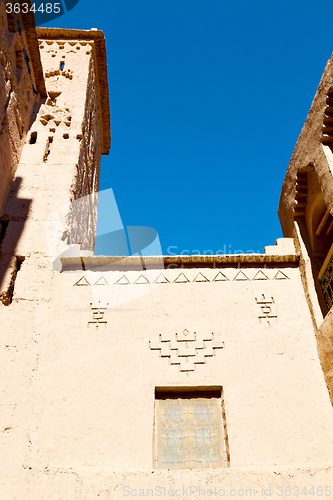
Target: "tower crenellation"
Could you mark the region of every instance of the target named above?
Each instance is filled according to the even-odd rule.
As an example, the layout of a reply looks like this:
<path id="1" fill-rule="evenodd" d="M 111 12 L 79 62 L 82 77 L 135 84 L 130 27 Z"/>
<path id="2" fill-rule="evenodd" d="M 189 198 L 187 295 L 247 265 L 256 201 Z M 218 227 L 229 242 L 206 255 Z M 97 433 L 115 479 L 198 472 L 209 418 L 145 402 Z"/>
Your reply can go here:
<path id="1" fill-rule="evenodd" d="M 48 258 L 50 247 L 45 226 L 45 216 L 50 216 L 54 212 L 61 212 L 61 224 L 51 228 L 58 244 L 53 240 L 51 245 L 60 251 L 68 245 L 77 245 L 78 250 L 94 252 L 97 223 L 97 210 L 101 154 L 108 152 L 110 142 L 109 127 L 106 131 L 102 121 L 108 120 L 109 108 L 102 105 L 103 92 L 107 94 L 107 81 L 100 85 L 102 76 L 106 74 L 106 64 L 96 59 L 96 51 L 105 50 L 104 34 L 97 31 L 59 30 L 38 28 L 40 56 L 45 80 L 46 96 L 36 100 L 30 121 L 30 128 L 26 136 L 15 175 L 1 219 L 6 228 L 2 236 L 1 253 L 11 260 L 16 254 L 25 259 L 24 267 L 28 266 L 27 258 L 34 257 Z M 11 282 L 11 277 L 2 286 L 5 298 Z M 39 238 L 32 238 L 31 234 L 38 234 Z"/>

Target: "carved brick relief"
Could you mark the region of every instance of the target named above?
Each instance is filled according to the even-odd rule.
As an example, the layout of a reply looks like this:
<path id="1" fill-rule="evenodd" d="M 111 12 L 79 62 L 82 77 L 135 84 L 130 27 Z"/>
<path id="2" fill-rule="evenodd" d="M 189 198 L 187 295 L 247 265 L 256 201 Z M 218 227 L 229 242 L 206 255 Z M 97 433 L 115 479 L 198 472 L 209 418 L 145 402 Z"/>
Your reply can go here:
<path id="1" fill-rule="evenodd" d="M 102 277 L 97 280 L 94 284 L 94 286 L 96 285 L 100 286 L 102 285 L 106 286 L 104 285 L 109 285 L 109 284 L 104 277 L 103 275 Z"/>
<path id="2" fill-rule="evenodd" d="M 248 281 L 249 279 L 243 271 L 239 271 L 234 278 L 234 281 Z"/>
<path id="3" fill-rule="evenodd" d="M 274 299 L 272 296 L 270 299 L 266 299 L 265 295 L 263 293 L 260 299 L 256 298 L 255 299 L 261 310 L 261 311 L 258 317 L 260 322 L 260 323 L 264 323 L 268 325 L 270 325 L 277 321 L 277 316 L 274 312 Z"/>
<path id="4" fill-rule="evenodd" d="M 154 283 L 157 284 L 169 284 L 170 282 L 162 273 L 155 279 Z"/>
<path id="5" fill-rule="evenodd" d="M 62 122 L 68 127 L 70 127 L 72 118 L 69 108 L 62 109 L 54 105 L 45 105 L 41 107 L 39 115 L 39 119 L 43 126 L 48 126 L 46 125 L 58 127 Z"/>
<path id="6" fill-rule="evenodd" d="M 282 280 L 289 279 L 289 277 L 284 273 L 280 271 L 278 271 L 274 277 L 273 279 L 276 280 Z"/>
<path id="7" fill-rule="evenodd" d="M 114 284 L 119 285 L 126 285 L 131 284 L 127 277 L 124 274 L 119 280 L 114 283 Z"/>
<path id="8" fill-rule="evenodd" d="M 149 349 L 159 351 L 160 358 L 168 358 L 170 365 L 178 366 L 180 372 L 194 372 L 196 365 L 206 364 L 208 359 L 214 356 L 216 349 L 222 349 L 225 347 L 224 342 L 220 343 L 214 341 L 214 334 L 213 332 L 202 337 L 201 341 L 197 340 L 197 336 L 196 332 L 189 332 L 186 328 L 180 333 L 176 333 L 165 338 L 159 333 L 159 340 L 157 344 L 153 344 L 149 340 Z"/>
<path id="9" fill-rule="evenodd" d="M 108 305 L 107 303 L 105 307 L 97 306 L 99 307 L 93 307 L 91 302 L 90 304 L 90 308 L 92 311 L 92 320 L 88 322 L 87 327 L 94 325 L 96 330 L 97 329 L 98 329 L 100 325 L 106 326 L 107 322 L 108 321 L 104 320 L 104 315 Z M 100 303 L 101 302 L 97 303 L 100 304 Z"/>
<path id="10" fill-rule="evenodd" d="M 262 272 L 264 271 L 259 270 L 254 277 L 253 280 L 267 280 L 269 279 L 265 273 Z"/>
<path id="11" fill-rule="evenodd" d="M 81 55 L 81 48 L 89 56 L 92 52 L 92 43 L 85 41 L 78 42 L 74 41 L 44 41 L 39 44 L 40 49 L 44 51 L 52 58 L 56 58 L 45 72 L 45 78 L 60 77 L 62 76 L 71 80 L 73 79 L 73 70 L 66 67 L 65 63 L 66 55 L 69 54 L 76 54 Z"/>
<path id="12" fill-rule="evenodd" d="M 204 276 L 200 271 L 194 279 L 193 282 L 209 282 L 210 280 L 205 277 L 207 276 Z"/>
<path id="13" fill-rule="evenodd" d="M 84 276 L 83 276 L 72 286 L 90 286 L 90 284 Z"/>
<path id="14" fill-rule="evenodd" d="M 190 281 L 184 274 L 185 273 L 180 273 L 178 277 L 172 282 L 177 283 L 186 283 Z"/>
<path id="15" fill-rule="evenodd" d="M 213 281 L 229 281 L 229 279 L 221 272 L 220 272 L 214 277 Z"/>
<path id="16" fill-rule="evenodd" d="M 149 280 L 142 274 L 134 281 L 134 284 L 150 284 Z"/>
<path id="17" fill-rule="evenodd" d="M 75 41 L 71 40 L 63 41 L 43 40 L 45 41 L 39 41 L 39 46 L 41 50 L 46 49 L 46 52 L 53 52 L 58 53 L 59 49 L 64 51 L 66 53 L 73 52 L 73 49 L 79 50 L 83 46 L 87 46 L 91 49 L 91 42 L 85 41 Z"/>
<path id="18" fill-rule="evenodd" d="M 235 271 L 234 277 L 230 279 L 223 273 L 220 270 L 213 279 L 210 279 L 200 271 L 192 280 L 182 271 L 172 282 L 161 272 L 155 279 L 150 281 L 144 272 L 132 281 L 129 278 L 125 273 L 113 283 L 110 284 L 115 285 L 150 285 L 151 283 L 156 284 L 168 284 L 177 283 L 184 284 L 192 282 L 194 283 L 217 282 L 225 282 L 236 281 L 240 282 L 249 281 L 280 280 L 288 280 L 290 279 L 286 274 L 279 270 L 272 279 L 260 269 L 255 275 L 251 278 L 242 271 Z M 101 284 L 110 285 L 103 275 L 94 285 Z M 82 285 L 78 282 L 86 278 L 82 277 L 83 278 L 73 285 Z"/>
<path id="19" fill-rule="evenodd" d="M 70 69 L 63 70 L 59 69 L 53 69 L 51 70 L 46 72 L 45 74 L 45 78 L 48 78 L 56 76 L 62 76 L 71 80 L 73 79 L 73 71 Z"/>

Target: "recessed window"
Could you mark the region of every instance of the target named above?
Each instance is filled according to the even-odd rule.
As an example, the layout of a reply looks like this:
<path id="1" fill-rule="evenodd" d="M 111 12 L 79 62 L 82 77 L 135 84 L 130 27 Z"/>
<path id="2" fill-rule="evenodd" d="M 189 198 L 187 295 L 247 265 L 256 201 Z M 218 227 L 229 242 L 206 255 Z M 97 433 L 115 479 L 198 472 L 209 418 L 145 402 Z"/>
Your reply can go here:
<path id="1" fill-rule="evenodd" d="M 30 138 L 30 144 L 36 144 L 37 140 L 37 132 L 32 132 Z"/>
<path id="2" fill-rule="evenodd" d="M 43 158 L 43 161 L 46 162 L 50 153 L 51 149 L 51 145 L 53 142 L 53 136 L 49 136 L 48 139 L 45 151 Z"/>
<path id="3" fill-rule="evenodd" d="M 57 103 L 57 99 L 61 94 L 61 92 L 49 92 L 48 95 L 48 99 L 46 103 L 46 105 L 51 106 L 55 106 Z"/>
<path id="4" fill-rule="evenodd" d="M 166 389 L 156 390 L 155 397 L 156 434 L 155 438 L 156 452 L 156 466 L 161 469 L 182 469 L 224 467 L 228 466 L 228 449 L 224 407 L 221 388 L 211 390 L 200 390 L 189 392 L 185 389 L 181 390 L 179 388 L 174 390 Z"/>

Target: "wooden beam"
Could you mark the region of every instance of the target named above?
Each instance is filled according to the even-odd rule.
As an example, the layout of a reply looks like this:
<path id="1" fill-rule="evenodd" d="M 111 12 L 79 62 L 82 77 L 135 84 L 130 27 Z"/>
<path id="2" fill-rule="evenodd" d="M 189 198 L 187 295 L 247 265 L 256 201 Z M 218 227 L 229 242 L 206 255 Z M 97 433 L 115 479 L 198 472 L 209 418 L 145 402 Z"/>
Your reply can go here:
<path id="1" fill-rule="evenodd" d="M 333 229 L 333 218 L 327 230 L 326 235 L 327 236 L 329 236 Z"/>
<path id="2" fill-rule="evenodd" d="M 330 214 L 330 213 L 327 209 L 319 225 L 318 226 L 315 234 L 318 236 L 320 235 L 323 228 L 327 221 Z"/>

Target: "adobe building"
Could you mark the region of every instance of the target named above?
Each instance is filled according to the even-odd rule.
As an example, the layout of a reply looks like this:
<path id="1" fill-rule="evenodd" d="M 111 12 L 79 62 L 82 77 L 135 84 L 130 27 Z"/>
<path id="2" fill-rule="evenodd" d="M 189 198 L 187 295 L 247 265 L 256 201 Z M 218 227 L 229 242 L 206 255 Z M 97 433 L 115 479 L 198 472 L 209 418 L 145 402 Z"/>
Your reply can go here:
<path id="1" fill-rule="evenodd" d="M 333 180 L 332 176 L 333 102 L 332 60 L 329 61 L 292 158 L 282 190 L 279 212 L 285 237 L 265 249 L 264 255 L 94 257 L 96 230 L 100 156 L 110 149 L 110 122 L 105 43 L 103 32 L 36 28 L 28 15 L 8 16 L 1 1 L 0 76 L 1 97 L 0 174 L 1 235 L 0 240 L 0 349 L 1 357 L 0 398 L 0 500 L 108 500 L 126 497 L 227 497 L 285 498 L 289 496 L 324 497 L 333 496 L 332 307 Z"/>

